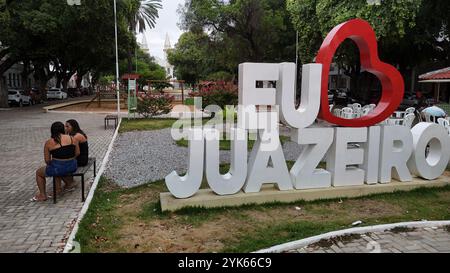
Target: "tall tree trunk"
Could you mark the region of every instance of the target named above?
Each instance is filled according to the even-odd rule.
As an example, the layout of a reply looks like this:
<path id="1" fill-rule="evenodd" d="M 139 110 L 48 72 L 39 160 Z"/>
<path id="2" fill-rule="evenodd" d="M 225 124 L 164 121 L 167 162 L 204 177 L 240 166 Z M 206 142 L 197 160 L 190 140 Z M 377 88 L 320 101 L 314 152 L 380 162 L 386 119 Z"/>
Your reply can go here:
<path id="1" fill-rule="evenodd" d="M 34 70 L 35 68 L 34 77 L 35 81 L 38 82 L 39 89 L 41 96 L 41 100 L 46 100 L 46 93 L 47 85 L 49 80 L 54 77 L 55 73 L 56 72 L 53 72 L 49 71 L 47 63 L 43 64 L 44 63 L 34 63 Z"/>
<path id="2" fill-rule="evenodd" d="M 128 73 L 132 73 L 133 69 L 133 50 L 130 48 L 129 47 L 127 54 L 127 67 Z"/>
<path id="3" fill-rule="evenodd" d="M 0 106 L 1 108 L 5 108 L 9 107 L 8 102 L 8 90 L 6 85 L 3 79 L 3 77 L 1 73 L 0 76 Z"/>
<path id="4" fill-rule="evenodd" d="M 29 84 L 28 77 L 30 74 L 31 73 L 30 68 L 30 62 L 28 61 L 24 61 L 23 68 L 21 75 L 22 79 L 22 88 L 25 90 L 27 90 L 31 88 L 31 87 Z"/>
<path id="5" fill-rule="evenodd" d="M 415 93 L 415 88 L 416 90 L 415 86 L 416 78 L 416 71 L 417 67 L 415 66 L 414 66 L 411 71 L 411 81 L 410 92 Z"/>
<path id="6" fill-rule="evenodd" d="M 83 75 L 79 74 L 77 74 L 76 85 L 77 88 L 82 88 L 81 84 L 83 79 Z"/>
<path id="7" fill-rule="evenodd" d="M 55 89 L 56 88 L 60 88 L 63 78 L 62 80 L 62 74 L 61 76 L 58 72 L 57 76 Z"/>
<path id="8" fill-rule="evenodd" d="M 67 79 L 67 77 L 64 77 L 61 81 L 62 86 L 63 90 L 67 91 L 67 88 L 68 82 L 70 79 L 71 78 Z"/>
<path id="9" fill-rule="evenodd" d="M 11 67 L 17 62 L 11 58 L 7 57 L 4 56 L 7 56 L 2 54 L 3 59 L 0 59 L 0 107 L 4 108 L 9 106 L 8 103 L 8 90 L 5 80 L 4 82 L 3 74 Z"/>

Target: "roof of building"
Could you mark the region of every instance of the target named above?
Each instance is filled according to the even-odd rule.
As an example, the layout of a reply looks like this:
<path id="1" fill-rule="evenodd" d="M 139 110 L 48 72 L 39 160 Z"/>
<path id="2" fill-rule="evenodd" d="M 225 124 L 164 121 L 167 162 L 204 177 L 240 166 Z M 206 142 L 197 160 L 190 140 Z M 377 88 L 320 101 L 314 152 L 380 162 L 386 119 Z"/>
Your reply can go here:
<path id="1" fill-rule="evenodd" d="M 433 71 L 420 75 L 419 78 L 421 80 L 441 80 L 450 79 L 450 67 L 446 67 L 448 68 L 445 68 Z"/>

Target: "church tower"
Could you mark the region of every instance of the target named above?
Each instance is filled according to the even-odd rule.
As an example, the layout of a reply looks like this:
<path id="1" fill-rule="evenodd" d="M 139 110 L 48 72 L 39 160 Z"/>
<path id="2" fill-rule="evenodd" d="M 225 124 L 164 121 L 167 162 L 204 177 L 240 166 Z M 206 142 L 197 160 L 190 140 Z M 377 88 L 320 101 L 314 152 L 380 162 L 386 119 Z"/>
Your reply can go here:
<path id="1" fill-rule="evenodd" d="M 145 34 L 141 36 L 143 37 L 142 38 L 140 43 L 139 44 L 140 47 L 142 51 L 148 55 L 150 55 L 148 44 Z"/>
<path id="2" fill-rule="evenodd" d="M 172 47 L 170 40 L 169 34 L 167 32 L 166 35 L 164 46 L 165 60 L 165 68 L 167 76 L 171 79 L 174 79 L 174 74 L 173 76 L 174 70 L 173 72 L 174 68 L 168 61 L 168 51 L 173 48 Z"/>

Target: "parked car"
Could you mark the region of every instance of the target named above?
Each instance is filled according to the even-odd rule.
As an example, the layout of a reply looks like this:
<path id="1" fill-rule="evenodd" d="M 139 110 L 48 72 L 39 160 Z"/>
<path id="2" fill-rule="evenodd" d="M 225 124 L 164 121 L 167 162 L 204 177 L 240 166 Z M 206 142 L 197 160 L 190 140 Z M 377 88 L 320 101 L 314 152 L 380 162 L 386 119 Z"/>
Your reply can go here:
<path id="1" fill-rule="evenodd" d="M 17 105 L 21 107 L 24 105 L 31 105 L 31 97 L 26 95 L 24 91 L 22 90 L 17 90 L 11 89 L 9 90 L 8 91 L 8 103 L 11 105 Z"/>
<path id="2" fill-rule="evenodd" d="M 68 96 L 66 92 L 65 92 L 60 88 L 52 88 L 47 91 L 47 99 L 58 99 L 60 100 L 67 99 Z"/>

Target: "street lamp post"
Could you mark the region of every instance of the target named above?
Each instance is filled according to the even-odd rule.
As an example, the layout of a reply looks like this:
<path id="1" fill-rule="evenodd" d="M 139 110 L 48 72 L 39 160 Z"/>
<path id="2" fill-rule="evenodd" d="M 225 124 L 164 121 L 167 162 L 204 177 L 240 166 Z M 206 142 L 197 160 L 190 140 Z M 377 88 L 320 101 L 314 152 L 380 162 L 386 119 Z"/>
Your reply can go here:
<path id="1" fill-rule="evenodd" d="M 117 114 L 119 117 L 120 113 L 120 94 L 119 75 L 119 69 L 118 50 L 118 43 L 117 24 L 117 13 L 116 0 L 114 0 L 114 10 L 115 30 L 115 41 L 116 61 L 116 81 L 117 101 Z"/>

